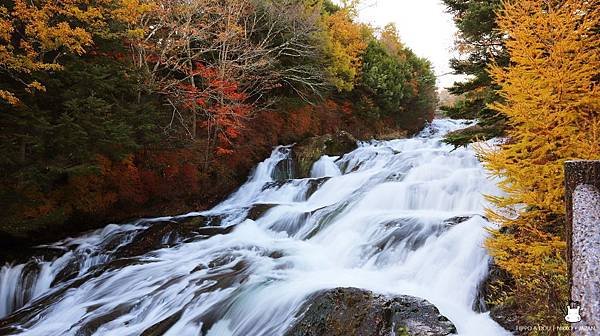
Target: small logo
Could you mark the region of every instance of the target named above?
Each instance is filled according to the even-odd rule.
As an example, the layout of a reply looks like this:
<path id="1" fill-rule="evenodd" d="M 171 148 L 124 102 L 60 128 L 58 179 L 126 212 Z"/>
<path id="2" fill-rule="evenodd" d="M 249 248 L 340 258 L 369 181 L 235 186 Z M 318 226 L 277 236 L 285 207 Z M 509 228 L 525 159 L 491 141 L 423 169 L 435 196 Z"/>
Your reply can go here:
<path id="1" fill-rule="evenodd" d="M 580 303 L 577 301 L 570 301 L 568 306 L 567 307 L 567 315 L 565 316 L 565 320 L 570 323 L 576 323 L 581 321 L 580 310 Z"/>

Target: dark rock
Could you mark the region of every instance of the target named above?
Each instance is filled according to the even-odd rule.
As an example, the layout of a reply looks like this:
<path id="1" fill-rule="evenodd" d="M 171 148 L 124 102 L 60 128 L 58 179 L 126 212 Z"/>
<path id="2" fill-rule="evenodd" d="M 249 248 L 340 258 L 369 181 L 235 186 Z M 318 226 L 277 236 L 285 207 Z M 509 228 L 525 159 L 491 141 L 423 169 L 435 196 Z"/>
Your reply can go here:
<path id="1" fill-rule="evenodd" d="M 108 312 L 97 315 L 92 315 L 80 322 L 81 326 L 75 334 L 75 336 L 90 336 L 94 334 L 101 326 L 105 324 L 115 320 L 120 317 L 131 312 L 133 305 L 127 303 L 125 304 L 120 304 Z"/>
<path id="2" fill-rule="evenodd" d="M 372 293 L 372 292 L 355 288 L 337 288 L 318 293 L 308 300 L 301 310 L 297 319 L 284 335 L 289 336 L 345 336 L 349 335 L 358 336 L 415 335 L 421 336 L 430 335 L 448 335 L 456 333 L 456 328 L 448 319 L 440 314 L 437 308 L 426 300 L 410 296 L 402 296 L 388 297 Z"/>
<path id="3" fill-rule="evenodd" d="M 477 294 L 472 307 L 475 312 L 485 312 L 489 310 L 491 318 L 504 328 L 512 333 L 517 334 L 516 326 L 519 324 L 516 309 L 517 307 L 510 303 L 496 304 L 504 293 L 514 286 L 514 282 L 509 273 L 498 267 L 495 263 L 490 262 L 488 276 L 480 283 L 477 290 Z"/>
<path id="4" fill-rule="evenodd" d="M 73 279 L 77 277 L 80 269 L 80 265 L 77 259 L 73 259 L 68 262 L 57 274 L 51 283 L 50 287 L 53 287 L 60 283 L 68 281 Z"/>
<path id="5" fill-rule="evenodd" d="M 281 187 L 287 183 L 287 179 L 286 181 L 275 181 L 266 183 L 263 187 L 262 190 L 263 191 L 270 189 L 276 189 Z"/>
<path id="6" fill-rule="evenodd" d="M 282 160 L 277 163 L 271 175 L 272 178 L 276 181 L 286 181 L 295 178 L 295 174 L 293 160 L 291 156 L 286 157 L 288 158 Z M 289 151 L 289 147 L 285 149 Z"/>
<path id="7" fill-rule="evenodd" d="M 309 185 L 305 195 L 305 200 L 306 200 L 312 196 L 324 183 L 330 179 L 330 177 L 321 177 L 323 178 L 310 179 L 308 183 Z"/>
<path id="8" fill-rule="evenodd" d="M 477 141 L 485 140 L 496 137 L 502 136 L 505 127 L 502 121 L 489 125 L 476 124 L 471 126 L 447 133 L 443 141 L 456 147 L 466 146 L 471 143 Z"/>
<path id="9" fill-rule="evenodd" d="M 505 304 L 503 305 L 496 305 L 491 307 L 489 315 L 492 319 L 505 329 L 512 333 L 514 335 L 523 335 L 527 334 L 522 331 L 517 330 L 516 326 L 519 325 L 518 315 L 516 311 L 517 311 L 517 307 L 514 305 Z"/>
<path id="10" fill-rule="evenodd" d="M 427 226 L 422 223 L 416 218 L 402 218 L 383 224 L 388 229 L 387 234 L 380 239 L 372 242 L 373 247 L 375 247 L 377 251 L 382 251 L 389 247 L 396 246 L 402 243 L 407 248 L 415 251 L 425 244 L 428 238 L 432 236 L 438 236 L 446 230 L 446 227 L 440 226 Z"/>
<path id="11" fill-rule="evenodd" d="M 283 257 L 284 255 L 282 251 L 272 251 L 268 256 L 273 259 L 278 259 Z"/>
<path id="12" fill-rule="evenodd" d="M 462 223 L 472 218 L 474 216 L 457 216 L 455 217 L 449 218 L 444 220 L 443 223 L 444 224 L 447 226 L 454 226 L 458 224 Z"/>
<path id="13" fill-rule="evenodd" d="M 0 266 L 7 264 L 20 264 L 25 263 L 34 258 L 41 261 L 52 261 L 63 255 L 68 249 L 51 246 L 44 246 L 24 247 L 22 246 L 16 249 L 5 248 L 0 240 Z"/>
<path id="14" fill-rule="evenodd" d="M 213 236 L 223 234 L 221 235 L 227 234 L 232 232 L 235 227 L 234 225 L 233 225 L 225 227 L 221 226 L 212 226 L 200 228 L 197 231 L 199 235 L 206 237 L 211 237 Z"/>
<path id="15" fill-rule="evenodd" d="M 220 226 L 223 219 L 219 216 L 206 216 L 200 215 L 198 216 L 185 216 L 173 218 L 173 222 L 174 221 L 181 224 L 181 229 L 185 231 L 194 229 L 199 227 L 206 226 Z"/>
<path id="16" fill-rule="evenodd" d="M 163 335 L 180 319 L 182 315 L 182 311 L 180 311 L 164 319 L 148 328 L 142 332 L 141 336 L 158 336 Z"/>
<path id="17" fill-rule="evenodd" d="M 247 218 L 252 220 L 256 220 L 261 217 L 269 210 L 277 206 L 277 204 L 263 203 L 257 203 L 252 206 L 248 212 Z"/>
<path id="18" fill-rule="evenodd" d="M 294 171 L 298 178 L 302 178 L 309 177 L 312 166 L 318 159 L 324 155 L 335 156 L 339 156 L 357 149 L 357 140 L 349 133 L 342 131 L 333 135 L 329 134 L 317 137 L 309 138 L 293 147 L 292 156 L 294 163 Z"/>
<path id="19" fill-rule="evenodd" d="M 142 255 L 151 251 L 159 249 L 165 246 L 163 238 L 173 232 L 178 223 L 173 221 L 153 222 L 148 228 L 141 232 L 129 243 L 121 247 L 116 251 L 115 256 L 117 258 L 125 258 Z"/>
<path id="20" fill-rule="evenodd" d="M 130 243 L 120 247 L 115 254 L 115 258 L 127 258 L 142 255 L 151 251 L 170 246 L 188 238 L 199 236 L 204 236 L 204 238 L 218 234 L 228 234 L 234 227 L 220 227 L 221 218 L 216 216 L 189 216 L 187 217 L 181 217 L 170 220 L 151 222 L 148 228 L 144 230 L 135 236 Z"/>

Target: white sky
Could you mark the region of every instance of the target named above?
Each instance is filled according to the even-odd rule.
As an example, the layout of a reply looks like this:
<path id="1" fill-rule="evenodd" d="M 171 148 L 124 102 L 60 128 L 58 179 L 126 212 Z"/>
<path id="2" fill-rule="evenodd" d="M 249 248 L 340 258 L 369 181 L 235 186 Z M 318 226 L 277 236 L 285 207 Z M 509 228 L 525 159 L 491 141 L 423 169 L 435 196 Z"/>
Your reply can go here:
<path id="1" fill-rule="evenodd" d="M 362 0 L 359 6 L 359 19 L 363 22 L 369 23 L 377 27 L 382 27 L 388 23 L 392 22 L 396 24 L 403 43 L 414 51 L 418 56 L 427 58 L 432 62 L 437 76 L 450 72 L 449 61 L 453 54 L 454 36 L 456 29 L 450 14 L 445 12 L 445 7 L 440 0 Z M 459 81 L 465 77 L 462 76 L 447 75 L 438 78 L 437 84 L 439 88 L 451 86 L 454 81 Z"/>

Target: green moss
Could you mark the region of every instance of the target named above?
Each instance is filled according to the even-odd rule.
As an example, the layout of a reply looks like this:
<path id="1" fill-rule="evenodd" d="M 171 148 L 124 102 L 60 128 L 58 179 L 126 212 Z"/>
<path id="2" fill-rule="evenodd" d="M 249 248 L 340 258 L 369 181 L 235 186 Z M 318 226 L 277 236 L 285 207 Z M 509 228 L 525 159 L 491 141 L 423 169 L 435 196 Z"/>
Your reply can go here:
<path id="1" fill-rule="evenodd" d="M 398 336 L 410 336 L 409 331 L 408 333 L 408 328 L 404 326 L 400 327 L 395 330 L 395 335 Z"/>

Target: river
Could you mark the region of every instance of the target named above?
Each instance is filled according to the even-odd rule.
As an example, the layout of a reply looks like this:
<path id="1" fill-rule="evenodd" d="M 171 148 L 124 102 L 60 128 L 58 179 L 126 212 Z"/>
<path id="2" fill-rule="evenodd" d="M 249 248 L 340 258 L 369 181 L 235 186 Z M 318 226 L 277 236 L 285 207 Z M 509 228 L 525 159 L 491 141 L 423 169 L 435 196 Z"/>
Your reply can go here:
<path id="1" fill-rule="evenodd" d="M 471 148 L 454 149 L 441 141 L 444 133 L 464 127 L 463 121 L 436 120 L 417 136 L 409 139 L 363 142 L 356 150 L 341 157 L 323 157 L 312 167 L 311 178 L 284 180 L 277 177 L 289 175 L 290 146 L 275 147 L 270 157 L 258 165 L 244 185 L 220 204 L 208 211 L 141 221 L 124 225 L 109 225 L 103 229 L 40 248 L 53 253 L 49 256 L 31 258 L 27 263 L 6 265 L 0 268 L 0 334 L 39 335 L 138 335 L 154 330 L 163 330 L 165 335 L 282 335 L 308 296 L 320 290 L 338 287 L 356 287 L 384 294 L 409 294 L 427 299 L 455 324 L 460 335 L 503 335 L 508 334 L 484 313 L 478 313 L 472 310 L 478 286 L 487 274 L 489 258 L 483 245 L 490 224 L 483 216 L 485 204 L 483 194 L 498 194 L 495 184 L 487 175 Z M 220 227 L 216 234 L 203 231 L 182 238 L 173 231 L 162 236 L 160 247 L 136 256 L 124 256 L 123 249 L 156 223 L 197 217 L 213 219 Z"/>

